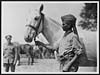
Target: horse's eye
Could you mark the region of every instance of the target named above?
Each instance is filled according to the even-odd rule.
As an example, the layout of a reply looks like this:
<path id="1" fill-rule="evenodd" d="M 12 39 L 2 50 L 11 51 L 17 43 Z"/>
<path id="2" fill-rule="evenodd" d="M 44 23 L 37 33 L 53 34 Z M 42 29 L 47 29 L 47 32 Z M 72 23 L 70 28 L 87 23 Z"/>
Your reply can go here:
<path id="1" fill-rule="evenodd" d="M 37 20 L 40 18 L 38 17 L 33 18 L 36 20 Z"/>

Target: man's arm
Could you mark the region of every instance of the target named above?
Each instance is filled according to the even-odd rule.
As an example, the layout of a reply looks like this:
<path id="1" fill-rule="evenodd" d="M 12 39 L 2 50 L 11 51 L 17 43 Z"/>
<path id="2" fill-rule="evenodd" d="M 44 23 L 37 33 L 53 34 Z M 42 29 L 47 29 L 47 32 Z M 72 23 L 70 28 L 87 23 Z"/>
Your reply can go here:
<path id="1" fill-rule="evenodd" d="M 78 58 L 82 52 L 81 47 L 82 47 L 80 43 L 78 41 L 76 37 L 75 37 L 71 40 L 73 40 L 73 46 L 72 44 L 73 50 L 75 47 L 76 52 L 75 50 L 75 55 L 74 56 L 66 65 L 63 69 L 64 70 L 68 71 L 69 69 L 72 65 Z"/>
<path id="2" fill-rule="evenodd" d="M 14 63 L 12 64 L 16 65 L 18 54 L 18 50 L 16 49 L 18 49 L 16 45 L 14 49 L 15 51 L 15 56 Z"/>
<path id="3" fill-rule="evenodd" d="M 6 44 L 3 44 L 3 57 L 5 54 Z"/>
<path id="4" fill-rule="evenodd" d="M 38 45 L 42 45 L 44 47 L 48 49 L 53 49 L 53 47 L 49 45 L 47 45 L 39 41 L 35 41 L 35 44 Z"/>
<path id="5" fill-rule="evenodd" d="M 69 69 L 75 61 L 76 59 L 77 61 L 78 55 L 74 54 L 76 55 L 72 58 L 72 60 L 67 63 L 65 61 L 66 66 L 65 64 L 65 67 L 62 69 L 68 72 Z"/>

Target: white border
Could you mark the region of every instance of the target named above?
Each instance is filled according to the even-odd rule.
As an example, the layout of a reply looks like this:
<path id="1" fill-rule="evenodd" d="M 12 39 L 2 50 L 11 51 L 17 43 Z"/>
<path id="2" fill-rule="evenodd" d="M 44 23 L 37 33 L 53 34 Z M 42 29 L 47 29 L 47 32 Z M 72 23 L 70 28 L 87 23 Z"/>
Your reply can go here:
<path id="1" fill-rule="evenodd" d="M 7 3 L 5 2 L 12 3 L 100 3 L 97 1 L 14 1 L 16 2 L 12 1 L 2 1 L 2 3 Z"/>
<path id="2" fill-rule="evenodd" d="M 7 3 L 8 2 L 8 3 L 40 3 L 41 4 L 41 3 L 44 3 L 45 4 L 45 3 L 97 3 L 98 4 L 98 7 L 97 8 L 98 8 L 97 14 L 98 16 L 97 16 L 97 72 L 74 72 L 74 73 L 71 73 L 71 72 L 13 72 L 13 73 L 12 72 L 7 72 L 8 73 L 1 71 L 2 74 L 99 74 L 99 1 L 53 1 L 53 2 L 50 1 L 15 1 L 15 2 L 14 1 L 1 1 L 2 3 L 1 6 L 3 3 Z M 3 47 L 3 44 L 1 44 L 1 52 L 2 54 L 1 54 L 1 57 L 2 57 L 1 59 L 3 60 L 3 57 L 2 56 L 3 56 L 3 51 L 2 52 L 3 48 L 2 47 Z M 3 64 L 3 61 L 2 62 L 1 64 L 2 67 L 1 67 L 1 70 L 3 70 L 3 65 L 2 64 Z M 1 27 L 2 27 L 2 22 L 1 22 Z M 3 16 L 1 15 L 1 17 Z M 4 35 L 1 33 L 1 34 Z M 1 37 L 2 37 L 2 36 Z M 1 39 L 2 40 L 2 39 Z M 2 42 L 3 42 L 3 41 Z"/>
<path id="3" fill-rule="evenodd" d="M 97 14 L 97 72 L 99 72 L 99 2 L 97 6 L 98 6 L 98 8 L 97 11 L 98 9 Z"/>

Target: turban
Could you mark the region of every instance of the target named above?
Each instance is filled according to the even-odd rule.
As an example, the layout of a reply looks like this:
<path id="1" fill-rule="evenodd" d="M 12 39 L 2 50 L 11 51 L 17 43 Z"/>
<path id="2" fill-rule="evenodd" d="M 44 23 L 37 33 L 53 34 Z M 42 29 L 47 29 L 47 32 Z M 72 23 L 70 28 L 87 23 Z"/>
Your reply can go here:
<path id="1" fill-rule="evenodd" d="M 12 36 L 10 35 L 6 35 L 5 37 L 6 39 L 10 38 L 11 40 Z"/>
<path id="2" fill-rule="evenodd" d="M 65 23 L 69 23 L 70 21 L 70 23 L 74 22 L 75 24 L 76 18 L 76 17 L 71 14 L 67 15 L 61 16 L 61 20 L 67 22 Z"/>
<path id="3" fill-rule="evenodd" d="M 62 16 L 61 15 L 61 20 L 64 22 L 69 24 L 70 26 L 70 24 L 73 25 L 73 30 L 75 34 L 79 37 L 76 26 L 75 25 L 76 21 L 76 17 L 71 14 L 66 15 Z"/>

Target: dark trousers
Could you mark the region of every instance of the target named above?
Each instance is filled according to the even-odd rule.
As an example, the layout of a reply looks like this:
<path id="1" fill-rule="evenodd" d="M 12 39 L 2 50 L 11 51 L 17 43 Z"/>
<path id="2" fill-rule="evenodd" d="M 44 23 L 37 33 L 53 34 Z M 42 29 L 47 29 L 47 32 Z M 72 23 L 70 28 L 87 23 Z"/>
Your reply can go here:
<path id="1" fill-rule="evenodd" d="M 8 72 L 10 67 L 11 67 L 11 72 L 15 72 L 15 65 L 12 63 L 4 63 L 5 71 Z"/>

